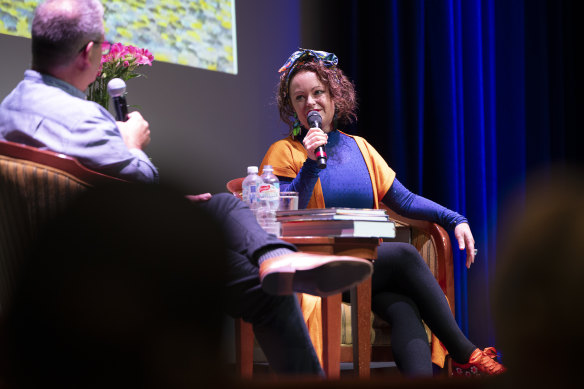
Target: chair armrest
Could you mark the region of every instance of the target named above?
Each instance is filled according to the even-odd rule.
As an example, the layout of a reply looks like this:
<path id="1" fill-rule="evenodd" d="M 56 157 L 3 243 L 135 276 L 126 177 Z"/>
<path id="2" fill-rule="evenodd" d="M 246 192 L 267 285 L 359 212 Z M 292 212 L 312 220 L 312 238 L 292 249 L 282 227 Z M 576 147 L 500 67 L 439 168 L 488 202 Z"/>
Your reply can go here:
<path id="1" fill-rule="evenodd" d="M 246 177 L 239 177 L 241 178 L 236 178 L 231 180 L 227 182 L 226 186 L 227 188 L 232 194 L 240 199 L 242 199 L 242 183 L 245 178 Z"/>
<path id="2" fill-rule="evenodd" d="M 26 164 L 35 163 L 52 169 L 59 170 L 77 180 L 89 185 L 117 182 L 127 182 L 125 180 L 98 172 L 84 166 L 75 158 L 70 156 L 48 150 L 42 150 L 31 146 L 7 141 L 0 141 L 0 155 L 12 158 L 18 161 L 22 161 Z"/>

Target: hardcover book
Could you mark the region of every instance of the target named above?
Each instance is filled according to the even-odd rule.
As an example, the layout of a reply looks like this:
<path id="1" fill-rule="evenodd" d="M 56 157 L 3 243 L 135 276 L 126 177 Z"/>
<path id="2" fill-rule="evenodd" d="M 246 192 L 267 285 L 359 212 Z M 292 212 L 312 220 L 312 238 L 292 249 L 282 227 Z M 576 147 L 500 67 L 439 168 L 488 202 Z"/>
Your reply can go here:
<path id="1" fill-rule="evenodd" d="M 385 210 L 379 209 L 345 208 L 324 208 L 320 209 L 309 209 L 277 211 L 277 219 L 281 224 L 281 232 L 282 236 L 320 236 L 355 237 L 394 238 L 396 234 L 395 225 L 390 220 Z"/>
<path id="2" fill-rule="evenodd" d="M 388 220 L 384 221 L 356 220 L 309 220 L 305 221 L 281 221 L 281 232 L 282 236 L 323 236 L 346 237 L 364 237 L 387 238 L 394 238 L 396 234 L 394 223 Z"/>
<path id="3" fill-rule="evenodd" d="M 305 209 L 297 210 L 277 211 L 277 217 L 279 221 L 297 221 L 320 220 L 357 220 L 380 221 L 385 221 L 389 220 L 388 216 L 384 210 L 380 209 L 345 208 L 344 208 L 318 208 L 314 209 Z"/>

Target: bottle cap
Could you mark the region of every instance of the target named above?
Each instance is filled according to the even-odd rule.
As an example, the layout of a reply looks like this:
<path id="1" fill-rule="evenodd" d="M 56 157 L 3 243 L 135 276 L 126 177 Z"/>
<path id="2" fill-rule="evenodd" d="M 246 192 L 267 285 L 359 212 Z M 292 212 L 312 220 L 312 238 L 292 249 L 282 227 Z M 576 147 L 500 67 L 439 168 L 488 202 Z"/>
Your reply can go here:
<path id="1" fill-rule="evenodd" d="M 273 171 L 273 167 L 270 165 L 264 165 L 263 170 L 266 171 Z"/>
<path id="2" fill-rule="evenodd" d="M 257 174 L 258 172 L 258 167 L 256 166 L 248 166 L 247 169 L 247 173 L 250 174 L 255 174 L 253 173 Z"/>

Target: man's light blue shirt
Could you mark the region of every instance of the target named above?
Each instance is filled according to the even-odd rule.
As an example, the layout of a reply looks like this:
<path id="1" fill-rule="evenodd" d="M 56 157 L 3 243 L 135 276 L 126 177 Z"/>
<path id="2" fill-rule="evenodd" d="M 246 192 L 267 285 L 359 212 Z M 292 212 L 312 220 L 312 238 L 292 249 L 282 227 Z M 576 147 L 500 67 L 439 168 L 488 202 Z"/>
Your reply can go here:
<path id="1" fill-rule="evenodd" d="M 84 165 L 99 172 L 131 181 L 152 183 L 158 181 L 158 172 L 146 154 L 141 149 L 128 149 L 114 119 L 110 113 L 98 104 L 87 100 L 84 93 L 66 82 L 32 70 L 26 70 L 24 78 L 0 105 L 0 139 L 25 144 L 42 149 L 47 149 L 77 158 Z"/>

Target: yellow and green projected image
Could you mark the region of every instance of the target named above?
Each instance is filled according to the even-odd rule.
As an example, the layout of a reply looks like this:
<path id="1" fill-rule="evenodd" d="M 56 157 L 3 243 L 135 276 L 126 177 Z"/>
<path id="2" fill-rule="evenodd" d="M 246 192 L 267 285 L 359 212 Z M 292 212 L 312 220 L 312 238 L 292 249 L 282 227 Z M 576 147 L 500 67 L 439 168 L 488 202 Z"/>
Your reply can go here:
<path id="1" fill-rule="evenodd" d="M 153 54 L 156 60 L 229 73 L 237 75 L 237 59 L 235 9 L 235 0 L 102 0 L 105 10 L 106 38 L 113 43 L 118 42 L 147 49 Z M 26 37 L 30 37 L 30 26 L 35 8 L 39 0 L 0 0 L 0 33 Z"/>

